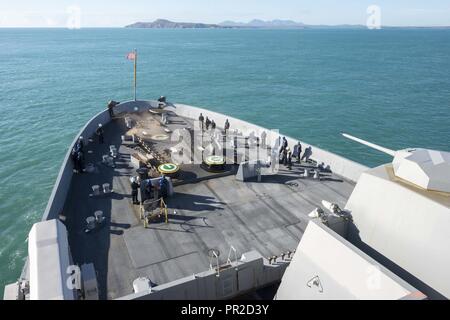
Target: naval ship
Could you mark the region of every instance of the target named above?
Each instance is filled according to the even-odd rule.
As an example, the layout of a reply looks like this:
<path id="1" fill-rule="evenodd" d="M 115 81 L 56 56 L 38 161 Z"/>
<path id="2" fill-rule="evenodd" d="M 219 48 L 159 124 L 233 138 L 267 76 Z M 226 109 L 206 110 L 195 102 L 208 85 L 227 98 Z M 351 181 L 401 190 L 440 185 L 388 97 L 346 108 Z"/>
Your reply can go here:
<path id="1" fill-rule="evenodd" d="M 68 150 L 41 221 L 32 226 L 28 239 L 28 257 L 19 280 L 5 287 L 4 300 L 76 300 L 119 299 L 123 300 L 222 299 L 244 298 L 287 300 L 320 299 L 408 300 L 447 299 L 450 295 L 450 162 L 450 153 L 417 148 L 395 151 L 349 135 L 343 136 L 392 156 L 393 162 L 370 168 L 304 142 L 238 119 L 204 109 L 155 98 L 151 101 L 132 101 L 109 104 L 109 108 L 94 116 L 80 131 Z M 71 152 L 82 136 L 84 140 L 84 170 L 75 172 Z M 133 203 L 131 181 L 140 182 L 139 204 Z M 302 145 L 301 158 L 280 162 L 280 154 L 298 155 L 298 142 Z M 200 116 L 216 122 L 213 127 L 205 128 Z M 96 134 L 102 125 L 103 140 Z"/>

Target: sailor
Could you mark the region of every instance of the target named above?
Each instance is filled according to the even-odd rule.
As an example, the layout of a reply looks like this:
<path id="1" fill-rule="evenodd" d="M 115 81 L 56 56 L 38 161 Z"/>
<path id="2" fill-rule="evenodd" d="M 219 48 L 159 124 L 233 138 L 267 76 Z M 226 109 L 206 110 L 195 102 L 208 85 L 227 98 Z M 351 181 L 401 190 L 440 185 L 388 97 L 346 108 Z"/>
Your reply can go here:
<path id="1" fill-rule="evenodd" d="M 76 164 L 77 162 L 77 170 L 79 173 L 83 173 L 84 167 L 84 155 L 82 150 L 78 150 L 77 153 Z"/>
<path id="2" fill-rule="evenodd" d="M 109 101 L 108 105 L 108 109 L 111 120 L 114 116 L 114 112 L 113 109 L 115 105 L 114 101 Z"/>
<path id="3" fill-rule="evenodd" d="M 300 140 L 295 147 L 294 150 L 294 157 L 298 158 L 297 159 L 297 163 L 301 163 L 301 156 L 302 150 L 302 146 L 300 142 Z"/>
<path id="4" fill-rule="evenodd" d="M 146 179 L 145 182 L 145 190 L 144 188 L 145 194 L 145 198 L 148 199 L 149 199 L 153 198 L 153 188 L 152 184 L 151 179 Z"/>
<path id="5" fill-rule="evenodd" d="M 228 119 L 227 118 L 224 126 L 225 132 L 226 135 L 227 133 L 230 128 L 230 124 Z"/>
<path id="6" fill-rule="evenodd" d="M 211 121 L 207 116 L 205 122 L 206 129 L 208 132 L 209 129 L 210 124 L 211 126 Z"/>
<path id="7" fill-rule="evenodd" d="M 77 152 L 76 147 L 73 147 L 71 151 L 71 157 L 72 159 L 75 172 L 79 173 L 78 153 L 78 150 Z"/>
<path id="8" fill-rule="evenodd" d="M 286 138 L 284 137 L 283 136 L 281 143 L 280 151 L 279 151 L 281 155 L 288 146 L 288 143 Z"/>
<path id="9" fill-rule="evenodd" d="M 203 130 L 204 132 L 204 117 L 202 113 L 200 113 L 199 120 L 202 132 Z"/>
<path id="10" fill-rule="evenodd" d="M 132 177 L 131 180 L 131 184 L 132 194 L 131 192 L 133 204 L 139 204 L 138 197 L 138 190 L 140 186 L 138 182 L 138 181 L 137 177 Z"/>
<path id="11" fill-rule="evenodd" d="M 310 146 L 307 148 L 306 148 L 304 153 L 301 159 L 301 160 L 305 159 L 306 162 L 308 162 L 310 157 L 312 154 L 312 147 Z"/>
<path id="12" fill-rule="evenodd" d="M 287 153 L 288 153 L 287 149 L 282 149 L 281 152 L 280 159 L 280 163 L 286 166 L 287 166 Z"/>
<path id="13" fill-rule="evenodd" d="M 146 186 L 147 180 L 138 180 L 139 184 L 141 205 L 142 204 L 148 199 L 148 198 L 146 194 Z M 139 179 L 141 179 L 140 177 Z"/>
<path id="14" fill-rule="evenodd" d="M 166 197 L 167 199 L 168 191 L 167 180 L 164 175 L 163 174 L 159 182 L 160 196 L 165 199 Z"/>
<path id="15" fill-rule="evenodd" d="M 215 130 L 216 128 L 216 124 L 214 120 L 211 121 L 211 126 L 212 130 Z"/>
<path id="16" fill-rule="evenodd" d="M 282 144 L 284 149 L 288 148 L 288 142 L 286 138 L 287 137 L 283 137 L 283 139 Z"/>
<path id="17" fill-rule="evenodd" d="M 267 135 L 265 131 L 264 130 L 261 134 L 261 147 L 264 148 L 266 147 L 266 141 Z"/>
<path id="18" fill-rule="evenodd" d="M 285 148 L 283 151 L 283 164 L 286 166 L 288 166 L 288 154 L 290 151 L 290 149 L 289 148 Z"/>
<path id="19" fill-rule="evenodd" d="M 102 144 L 104 143 L 104 128 L 103 130 L 102 124 L 99 124 L 97 129 L 96 131 L 96 135 L 97 135 L 99 139 L 99 143 Z"/>
<path id="20" fill-rule="evenodd" d="M 289 147 L 288 149 L 287 147 L 287 166 L 290 171 L 292 168 L 292 152 Z"/>
<path id="21" fill-rule="evenodd" d="M 325 163 L 323 162 L 321 162 L 318 166 L 319 171 L 324 171 L 325 169 Z"/>
<path id="22" fill-rule="evenodd" d="M 77 152 L 80 151 L 84 151 L 84 141 L 83 136 L 80 136 L 75 146 L 75 148 Z"/>

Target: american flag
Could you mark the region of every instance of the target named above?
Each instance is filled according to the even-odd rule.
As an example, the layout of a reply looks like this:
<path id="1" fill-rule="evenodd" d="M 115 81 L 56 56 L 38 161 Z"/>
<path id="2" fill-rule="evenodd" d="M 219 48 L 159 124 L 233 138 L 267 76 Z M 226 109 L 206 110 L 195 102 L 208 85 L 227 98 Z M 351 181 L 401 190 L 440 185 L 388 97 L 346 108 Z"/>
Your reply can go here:
<path id="1" fill-rule="evenodd" d="M 136 58 L 136 54 L 135 52 L 132 52 L 128 53 L 126 58 L 129 60 L 135 60 Z"/>

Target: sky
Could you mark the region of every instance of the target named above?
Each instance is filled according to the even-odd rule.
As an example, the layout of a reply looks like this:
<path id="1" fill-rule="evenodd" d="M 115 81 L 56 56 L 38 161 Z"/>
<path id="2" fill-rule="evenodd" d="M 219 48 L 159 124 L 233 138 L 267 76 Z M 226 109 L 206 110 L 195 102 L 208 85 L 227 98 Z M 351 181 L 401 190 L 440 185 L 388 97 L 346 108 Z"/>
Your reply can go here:
<path id="1" fill-rule="evenodd" d="M 194 22 L 217 23 L 227 20 L 247 22 L 253 19 L 261 19 L 265 20 L 280 19 L 293 20 L 313 25 L 322 24 L 330 25 L 347 24 L 361 24 L 365 25 L 368 18 L 367 8 L 371 5 L 377 5 L 381 10 L 381 24 L 385 26 L 450 26 L 450 0 L 298 0 L 120 0 L 0 0 L 0 27 L 66 27 L 75 17 L 81 27 L 121 27 L 139 21 L 149 22 L 159 18 L 163 18 L 179 22 Z"/>

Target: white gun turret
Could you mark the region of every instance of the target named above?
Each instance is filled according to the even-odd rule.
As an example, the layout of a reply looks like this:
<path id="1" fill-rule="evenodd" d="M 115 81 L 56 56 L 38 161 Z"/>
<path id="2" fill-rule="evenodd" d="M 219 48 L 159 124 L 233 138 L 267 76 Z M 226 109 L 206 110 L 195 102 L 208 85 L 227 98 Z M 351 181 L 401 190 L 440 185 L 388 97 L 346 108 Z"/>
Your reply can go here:
<path id="1" fill-rule="evenodd" d="M 450 193 L 450 153 L 446 152 L 419 148 L 413 149 L 412 148 L 395 151 L 375 144 L 342 132 L 342 136 L 382 152 L 394 157 L 392 164 L 395 176 L 408 182 L 413 184 L 418 187 L 430 191 L 436 191 Z"/>

